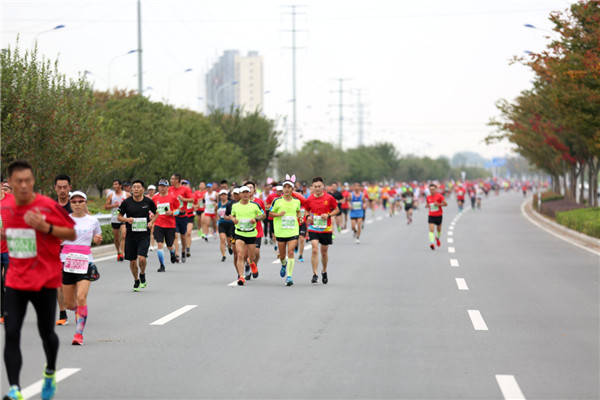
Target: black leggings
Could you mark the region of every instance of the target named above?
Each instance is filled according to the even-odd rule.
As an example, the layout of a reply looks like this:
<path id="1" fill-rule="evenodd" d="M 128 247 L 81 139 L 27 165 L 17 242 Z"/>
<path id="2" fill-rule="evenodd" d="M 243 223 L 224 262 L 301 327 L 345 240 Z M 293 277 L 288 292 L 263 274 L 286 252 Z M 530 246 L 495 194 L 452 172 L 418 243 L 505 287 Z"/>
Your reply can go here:
<path id="1" fill-rule="evenodd" d="M 6 287 L 5 330 L 5 340 L 4 357 L 9 385 L 19 385 L 19 376 L 22 363 L 22 357 L 20 347 L 21 330 L 27 309 L 28 302 L 32 303 L 36 312 L 38 329 L 46 356 L 46 369 L 55 370 L 59 344 L 59 340 L 54 330 L 57 299 L 57 290 L 44 288 L 39 291 L 28 291 L 18 290 Z"/>

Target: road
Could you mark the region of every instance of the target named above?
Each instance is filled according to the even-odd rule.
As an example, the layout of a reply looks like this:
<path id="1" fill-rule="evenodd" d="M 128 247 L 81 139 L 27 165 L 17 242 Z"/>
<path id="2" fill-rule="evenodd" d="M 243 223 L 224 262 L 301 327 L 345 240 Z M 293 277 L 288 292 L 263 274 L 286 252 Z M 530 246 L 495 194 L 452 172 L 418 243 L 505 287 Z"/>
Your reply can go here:
<path id="1" fill-rule="evenodd" d="M 443 247 L 433 252 L 427 247 L 426 216 L 422 210 L 416 213 L 414 225 L 406 226 L 404 215 L 391 218 L 372 215 L 360 245 L 354 244 L 350 233 L 338 234 L 330 253 L 329 285 L 310 285 L 310 261 L 296 264 L 294 287 L 283 286 L 272 247 L 263 248 L 259 279 L 243 287 L 228 287 L 235 277 L 230 259 L 221 264 L 216 242 L 194 241 L 190 263 L 167 266 L 166 274 L 156 273 L 156 253 L 150 253 L 149 287 L 135 294 L 127 264 L 110 260 L 98 263 L 102 277 L 92 285 L 84 347 L 71 346 L 74 314 L 69 314 L 71 325 L 57 328 L 61 343 L 58 368 L 71 375 L 58 384 L 57 398 L 74 399 L 316 398 L 499 399 L 510 397 L 568 399 L 599 399 L 599 257 L 566 243 L 534 226 L 520 214 L 521 194 L 505 194 L 484 200 L 482 211 L 464 211 L 459 218 L 453 198 L 444 216 Z M 44 360 L 31 307 L 23 331 L 24 366 L 21 379 L 24 388 L 40 379 Z M 150 324 L 187 305 L 197 306 L 161 325 Z M 5 374 L 1 385 L 7 387 Z"/>

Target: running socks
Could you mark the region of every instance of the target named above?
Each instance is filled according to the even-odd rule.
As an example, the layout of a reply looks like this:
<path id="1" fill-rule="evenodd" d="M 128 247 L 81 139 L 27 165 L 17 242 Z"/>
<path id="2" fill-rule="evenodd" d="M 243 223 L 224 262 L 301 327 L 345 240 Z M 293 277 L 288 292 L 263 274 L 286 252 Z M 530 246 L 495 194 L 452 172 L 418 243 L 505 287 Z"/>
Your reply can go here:
<path id="1" fill-rule="evenodd" d="M 145 274 L 140 273 L 139 276 L 140 283 L 146 283 L 146 281 Z"/>
<path id="2" fill-rule="evenodd" d="M 157 255 L 160 263 L 160 265 L 164 265 L 164 254 L 162 249 L 161 249 L 157 251 Z"/>
<path id="3" fill-rule="evenodd" d="M 76 310 L 76 334 L 78 334 L 82 335 L 84 330 L 87 319 L 88 313 L 88 309 L 87 305 L 85 306 L 78 306 Z"/>
<path id="4" fill-rule="evenodd" d="M 433 232 L 429 232 L 429 240 L 431 244 L 433 244 L 435 240 L 435 237 Z"/>
<path id="5" fill-rule="evenodd" d="M 287 276 L 290 277 L 292 276 L 295 262 L 296 261 L 292 258 L 293 259 L 289 259 L 287 265 Z"/>
<path id="6" fill-rule="evenodd" d="M 440 238 L 441 232 L 437 230 L 435 232 L 435 236 L 438 240 Z"/>

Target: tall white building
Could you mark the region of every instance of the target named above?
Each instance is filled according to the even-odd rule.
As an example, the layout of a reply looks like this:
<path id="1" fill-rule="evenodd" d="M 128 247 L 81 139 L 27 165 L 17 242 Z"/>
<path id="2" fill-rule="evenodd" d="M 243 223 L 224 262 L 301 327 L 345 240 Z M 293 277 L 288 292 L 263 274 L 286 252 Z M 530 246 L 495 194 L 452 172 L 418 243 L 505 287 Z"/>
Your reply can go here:
<path id="1" fill-rule="evenodd" d="M 217 109 L 227 113 L 232 108 L 241 108 L 245 112 L 252 112 L 263 109 L 263 97 L 264 93 L 263 76 L 263 58 L 254 51 L 249 52 L 246 56 L 241 56 L 237 50 L 228 50 L 223 54 L 206 75 L 206 96 L 207 112 Z"/>

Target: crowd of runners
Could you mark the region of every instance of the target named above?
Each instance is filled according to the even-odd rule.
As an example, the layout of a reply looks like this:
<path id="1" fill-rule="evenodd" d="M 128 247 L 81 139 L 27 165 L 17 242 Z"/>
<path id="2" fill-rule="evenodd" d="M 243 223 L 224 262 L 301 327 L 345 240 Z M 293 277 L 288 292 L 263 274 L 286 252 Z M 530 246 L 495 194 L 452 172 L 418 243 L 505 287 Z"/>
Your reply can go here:
<path id="1" fill-rule="evenodd" d="M 171 264 L 184 263 L 192 257 L 191 248 L 193 228 L 205 242 L 212 238 L 219 240 L 218 260 L 225 263 L 230 256 L 237 285 L 242 286 L 259 277 L 260 247 L 272 246 L 280 262 L 280 276 L 286 286 L 292 286 L 295 262 L 304 262 L 305 244 L 311 244 L 312 284 L 328 284 L 329 247 L 334 243 L 336 234 L 351 228 L 356 245 L 360 243 L 367 216 L 378 210 L 391 217 L 403 213 L 405 224 L 412 224 L 414 210 L 423 208 L 428 214 L 429 235 L 428 244 L 432 251 L 439 247 L 444 207 L 454 194 L 460 211 L 468 199 L 473 210 L 480 210 L 482 197 L 516 187 L 525 193 L 532 187 L 527 183 L 492 179 L 467 182 L 435 182 L 355 183 L 327 182 L 321 177 L 314 177 L 308 182 L 298 180 L 294 175 L 287 175 L 279 183 L 270 179 L 261 186 L 251 180 L 230 184 L 226 180 L 211 183 L 199 182 L 195 187 L 177 172 L 150 185 L 136 179 L 130 183 L 115 179 L 107 193 L 104 207 L 110 214 L 117 262 L 128 262 L 133 280 L 133 291 L 137 292 L 147 287 L 146 273 L 149 251 L 155 251 L 159 272 L 167 271 L 166 258 Z M 53 399 L 56 389 L 56 359 L 59 342 L 53 326 L 68 324 L 68 309 L 75 312 L 75 329 L 72 345 L 81 345 L 88 315 L 87 296 L 92 282 L 101 277 L 92 257 L 92 245 L 102 243 L 102 232 L 99 220 L 88 212 L 86 192 L 73 189 L 69 175 L 57 175 L 55 181 L 56 200 L 34 192 L 35 179 L 31 165 L 25 161 L 16 161 L 9 165 L 7 180 L 3 182 L 1 191 L 2 293 L 1 321 L 5 327 L 4 359 L 10 387 L 5 399 L 22 399 L 19 377 L 22 362 L 20 337 L 27 306 L 31 302 L 37 314 L 38 328 L 46 356 L 41 395 L 42 399 Z"/>

